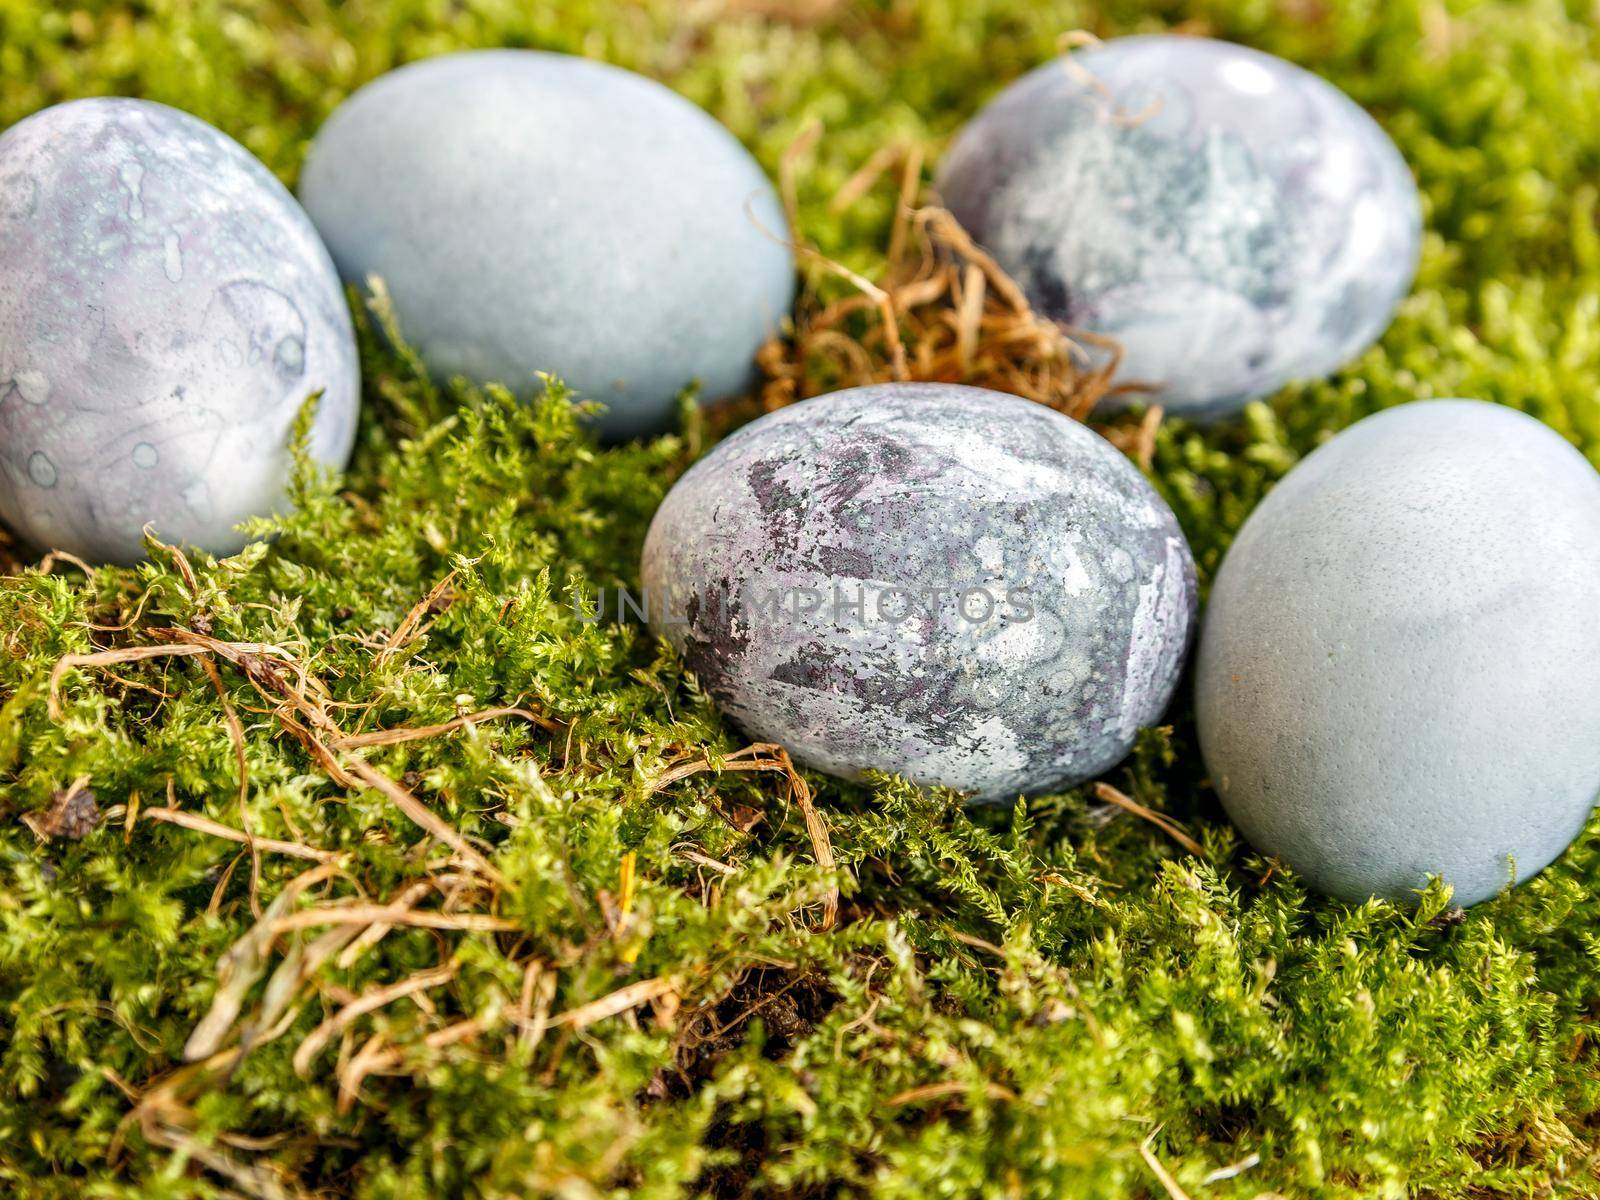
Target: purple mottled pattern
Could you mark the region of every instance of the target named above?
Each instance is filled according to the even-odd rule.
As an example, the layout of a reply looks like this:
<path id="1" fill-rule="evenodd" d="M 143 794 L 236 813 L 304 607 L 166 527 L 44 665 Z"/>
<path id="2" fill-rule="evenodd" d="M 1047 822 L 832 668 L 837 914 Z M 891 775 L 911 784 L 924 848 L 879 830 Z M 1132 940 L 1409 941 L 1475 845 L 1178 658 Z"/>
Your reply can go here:
<path id="1" fill-rule="evenodd" d="M 148 522 L 162 539 L 225 554 L 243 545 L 238 523 L 283 507 L 292 425 L 309 394 L 323 392 L 309 442 L 312 455 L 326 465 L 342 466 L 353 443 L 359 400 L 358 368 L 350 317 L 335 270 L 307 217 L 277 179 L 239 144 L 192 116 L 158 104 L 130 99 L 92 99 L 51 107 L 0 135 L 0 515 L 34 545 L 69 550 L 92 561 L 127 563 L 144 558 L 142 529 Z"/>
<path id="2" fill-rule="evenodd" d="M 1138 730 L 1160 719 L 1181 671 L 1195 604 L 1195 569 L 1171 510 L 1126 458 L 1090 429 L 1040 405 L 983 389 L 938 384 L 886 384 L 833 393 L 763 417 L 725 440 L 685 475 L 662 504 L 646 539 L 641 576 L 653 626 L 674 644 L 727 715 L 753 738 L 781 742 L 804 764 L 848 778 L 879 769 L 995 802 L 1070 786 L 1104 771 L 1126 755 Z"/>
<path id="3" fill-rule="evenodd" d="M 1043 65 L 1004 91 L 959 134 L 938 173 L 939 189 L 954 214 L 1021 284 L 1035 305 L 1052 318 L 1118 339 L 1124 351 L 1118 381 L 1150 385 L 1149 399 L 1192 418 L 1225 415 L 1293 380 L 1324 376 L 1354 358 L 1382 333 L 1415 275 L 1420 247 L 1420 200 L 1407 166 L 1382 129 L 1356 104 L 1327 82 L 1293 64 L 1245 47 L 1207 39 L 1159 35 L 1117 39 Z"/>

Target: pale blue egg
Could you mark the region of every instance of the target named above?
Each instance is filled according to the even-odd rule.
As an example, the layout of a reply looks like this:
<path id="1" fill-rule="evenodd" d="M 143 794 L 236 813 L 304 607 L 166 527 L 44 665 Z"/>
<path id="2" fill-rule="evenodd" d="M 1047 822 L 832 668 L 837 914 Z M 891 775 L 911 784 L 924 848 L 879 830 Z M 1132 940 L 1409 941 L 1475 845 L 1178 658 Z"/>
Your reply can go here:
<path id="1" fill-rule="evenodd" d="M 599 427 L 616 438 L 668 428 L 679 392 L 698 381 L 704 401 L 726 398 L 753 383 L 755 353 L 778 330 L 792 303 L 795 274 L 788 229 L 774 188 L 742 145 L 702 109 L 652 80 L 600 62 L 535 51 L 479 51 L 428 59 L 383 76 L 350 98 L 317 134 L 299 191 L 346 279 L 364 286 L 372 275 L 385 280 L 405 337 L 436 375 L 502 383 L 527 394 L 546 371 L 609 408 Z"/>
<path id="2" fill-rule="evenodd" d="M 1600 786 L 1600 475 L 1578 451 L 1548 427 L 1514 410 L 1472 400 L 1410 403 L 1358 422 L 1297 465 L 1248 519 L 1226 557 L 1209 598 L 1198 658 L 1197 711 L 1205 761 L 1227 811 L 1257 849 L 1282 859 L 1314 887 L 1341 898 L 1410 900 L 1432 872 L 1454 886 L 1457 902 L 1472 904 L 1542 870 L 1581 832 Z"/>

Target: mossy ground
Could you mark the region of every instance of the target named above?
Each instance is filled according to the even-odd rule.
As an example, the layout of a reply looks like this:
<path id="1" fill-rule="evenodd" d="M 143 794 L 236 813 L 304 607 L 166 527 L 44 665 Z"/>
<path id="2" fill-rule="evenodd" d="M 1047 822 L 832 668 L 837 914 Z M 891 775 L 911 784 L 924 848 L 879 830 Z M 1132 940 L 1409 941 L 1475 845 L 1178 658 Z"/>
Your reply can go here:
<path id="1" fill-rule="evenodd" d="M 362 443 L 345 479 L 301 479 L 302 506 L 269 547 L 188 569 L 168 552 L 138 571 L 25 570 L 0 585 L 0 1193 L 25 1197 L 778 1195 L 1332 1197 L 1597 1195 L 1600 825 L 1530 885 L 1458 917 L 1436 892 L 1416 911 L 1318 900 L 1242 846 L 1204 783 L 1186 703 L 1109 782 L 1181 823 L 1203 843 L 1200 857 L 1086 790 L 1004 810 L 966 812 L 951 798 L 810 779 L 837 866 L 819 868 L 800 795 L 782 772 L 662 773 L 740 747 L 670 654 L 637 629 L 575 620 L 566 589 L 632 583 L 644 527 L 695 436 L 602 451 L 579 432 L 566 405 L 432 387 L 366 328 Z M 468 45 L 542 46 L 597 55 L 663 77 L 725 120 L 770 167 L 811 121 L 826 129 L 798 172 L 805 231 L 845 264 L 873 270 L 894 204 L 888 185 L 838 213 L 826 201 L 884 143 L 906 139 L 930 153 L 1004 81 L 1051 54 L 1062 32 L 1184 27 L 1243 40 L 1315 67 L 1376 112 L 1421 177 L 1430 229 L 1420 281 L 1383 343 L 1335 379 L 1294 388 L 1227 428 L 1161 430 L 1153 464 L 1207 576 L 1262 491 L 1318 441 L 1375 408 L 1430 394 L 1484 397 L 1533 411 L 1600 461 L 1599 73 L 1593 13 L 1585 4 L 1343 0 L 1094 6 L 1041 0 L 755 0 L 726 4 L 515 3 L 510 0 L 155 0 L 71 6 L 0 0 L 0 127 L 50 103 L 99 92 L 147 96 L 186 108 L 226 129 L 292 182 L 309 135 L 349 90 L 400 61 Z M 85 776 L 106 816 L 86 839 L 40 842 L 24 821 Z M 52 715 L 49 676 L 63 655 L 183 642 L 211 652 L 68 669 Z M 434 725 L 497 706 L 526 710 L 411 741 L 352 746 L 341 735 Z M 318 863 L 173 823 L 185 813 L 332 858 Z M 425 835 L 403 810 L 408 793 L 467 839 L 462 854 Z M 379 940 L 354 904 L 385 905 L 393 929 Z"/>

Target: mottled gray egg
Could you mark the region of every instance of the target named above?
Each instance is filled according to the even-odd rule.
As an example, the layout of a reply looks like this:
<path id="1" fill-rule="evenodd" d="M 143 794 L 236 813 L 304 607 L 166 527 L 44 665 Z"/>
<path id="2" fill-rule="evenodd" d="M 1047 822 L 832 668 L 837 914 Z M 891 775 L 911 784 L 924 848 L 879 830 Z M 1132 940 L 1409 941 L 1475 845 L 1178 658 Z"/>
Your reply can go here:
<path id="1" fill-rule="evenodd" d="M 1171 510 L 1126 458 L 1090 429 L 1038 404 L 982 389 L 942 384 L 883 384 L 834 393 L 768 414 L 725 440 L 687 473 L 668 495 L 648 532 L 641 571 L 651 625 L 674 645 L 726 714 L 754 739 L 780 742 L 802 763 L 847 778 L 874 768 L 995 801 L 1072 786 L 1123 759 L 1139 729 L 1158 720 L 1171 698 L 1185 655 L 1195 604 L 1194 564 Z"/>
<path id="2" fill-rule="evenodd" d="M 1008 88 L 961 132 L 941 167 L 937 183 L 951 211 L 1020 283 L 1040 311 L 1063 322 L 1117 338 L 1125 352 L 1117 380 L 1155 385 L 1154 401 L 1191 418 L 1222 416 L 1294 379 L 1322 376 L 1348 362 L 1381 334 L 1414 277 L 1420 246 L 1420 198 L 1407 166 L 1380 127 L 1350 99 L 1322 79 L 1288 62 L 1241 46 L 1199 38 L 1160 35 L 1117 39 L 1045 64 Z"/>
<path id="3" fill-rule="evenodd" d="M 148 522 L 162 539 L 229 554 L 244 543 L 234 526 L 283 507 L 292 426 L 307 396 L 323 391 L 309 444 L 315 458 L 341 467 L 353 444 L 359 400 L 358 368 L 350 315 L 336 272 L 308 219 L 278 179 L 235 141 L 192 116 L 158 104 L 130 99 L 89 99 L 51 107 L 0 135 L 0 515 L 30 541 L 97 561 L 128 563 L 143 559 L 142 529 Z"/>
<path id="4" fill-rule="evenodd" d="M 599 428 L 616 439 L 658 431 L 670 425 L 678 393 L 696 379 L 707 402 L 739 393 L 752 381 L 755 352 L 776 331 L 793 302 L 794 266 L 787 225 L 775 191 L 747 150 L 707 113 L 653 80 L 599 62 L 536 51 L 478 51 L 425 60 L 382 77 L 350 98 L 317 134 L 299 192 L 346 279 L 362 284 L 376 274 L 388 285 L 404 335 L 438 377 L 460 375 L 528 391 L 546 371 L 609 408 Z"/>
<path id="5" fill-rule="evenodd" d="M 1279 857 L 1318 889 L 1352 901 L 1377 896 L 1408 901 L 1434 872 L 1453 885 L 1459 903 L 1476 903 L 1544 868 L 1581 832 L 1600 783 L 1600 477 L 1582 455 L 1549 428 L 1514 410 L 1471 400 L 1417 402 L 1365 419 L 1316 451 L 1290 473 L 1252 514 L 1226 557 L 1210 597 L 1198 659 L 1197 710 L 1205 761 L 1228 813 L 1256 848 Z"/>

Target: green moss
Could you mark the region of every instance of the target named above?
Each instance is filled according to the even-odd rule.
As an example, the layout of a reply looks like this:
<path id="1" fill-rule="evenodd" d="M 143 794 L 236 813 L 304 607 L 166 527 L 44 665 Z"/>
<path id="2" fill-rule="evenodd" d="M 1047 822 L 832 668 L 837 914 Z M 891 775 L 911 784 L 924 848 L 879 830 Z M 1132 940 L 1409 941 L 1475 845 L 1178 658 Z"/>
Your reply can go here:
<path id="1" fill-rule="evenodd" d="M 1185 824 L 1205 845 L 1204 861 L 1084 792 L 981 813 L 887 780 L 866 788 L 812 778 L 838 865 L 820 870 L 799 802 L 780 773 L 698 773 L 656 788 L 663 770 L 739 746 L 670 654 L 634 628 L 578 620 L 569 590 L 630 583 L 649 514 L 689 456 L 684 438 L 600 451 L 581 434 L 563 397 L 526 409 L 501 392 L 439 391 L 363 325 L 368 405 L 354 467 L 338 484 L 303 473 L 299 512 L 239 559 L 185 565 L 164 550 L 138 571 L 29 571 L 0 582 L 0 1192 L 29 1197 L 813 1194 L 1163 1196 L 1154 1161 L 1194 1197 L 1595 1195 L 1599 1095 L 1591 1023 L 1600 1006 L 1600 825 L 1528 887 L 1457 917 L 1437 890 L 1414 912 L 1320 901 L 1252 855 L 1222 818 L 1203 779 L 1186 707 L 1110 781 Z M 827 252 L 871 270 L 890 214 L 887 187 L 837 215 L 826 200 L 878 146 L 897 138 L 937 147 L 985 98 L 1079 26 L 1105 34 L 1183 21 L 1308 63 L 1373 108 L 1421 176 L 1431 229 L 1418 289 L 1381 345 L 1337 378 L 1292 389 L 1230 428 L 1162 430 L 1154 469 L 1209 575 L 1246 513 L 1303 452 L 1372 409 L 1424 395 L 1481 396 L 1533 411 L 1600 460 L 1599 64 L 1589 10 L 1579 4 L 1348 0 L 1081 5 L 1030 0 L 795 2 L 793 21 L 680 4 L 194 0 L 59 6 L 0 0 L 0 125 L 72 96 L 116 92 L 166 100 L 219 124 L 291 181 L 316 124 L 355 86 L 400 61 L 461 46 L 522 44 L 593 53 L 664 77 L 728 122 L 770 167 L 810 121 L 827 131 L 800 169 L 804 224 Z M 306 746 L 307 706 L 350 732 L 431 725 L 495 706 L 530 712 L 362 753 L 491 858 L 504 884 L 486 888 L 378 790 L 340 784 Z M 415 888 L 418 909 L 502 917 L 509 931 L 401 928 L 295 975 L 326 927 L 281 933 L 265 956 L 223 958 L 277 898 L 280 913 L 390 899 Z M 217 664 L 220 696 L 196 657 L 165 657 L 66 671 L 51 716 L 49 675 L 62 655 L 157 644 L 164 628 L 282 649 Z M 168 805 L 256 835 L 347 854 L 325 880 L 284 901 L 286 883 L 311 866 L 148 816 Z M 183 1047 L 221 993 L 242 1002 L 232 1039 L 286 999 L 282 1031 L 248 1028 L 248 1051 L 184 1074 Z M 86 774 L 108 818 L 89 838 L 40 844 L 21 821 Z M 354 1018 L 297 1070 L 295 1048 L 352 997 L 444 966 L 450 978 Z M 588 1024 L 560 1016 L 656 979 L 675 990 Z M 363 1050 L 394 1055 L 341 1099 Z M 248 786 L 244 806 L 229 710 L 238 716 Z M 425 1039 L 472 1019 L 480 1032 L 443 1045 Z M 830 886 L 843 889 L 837 925 L 823 920 Z"/>

